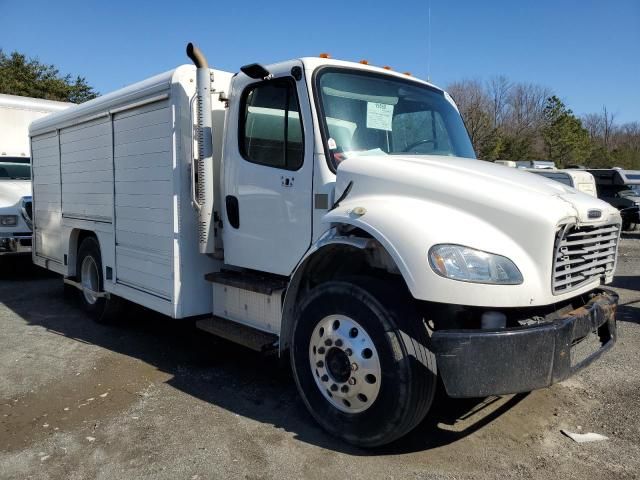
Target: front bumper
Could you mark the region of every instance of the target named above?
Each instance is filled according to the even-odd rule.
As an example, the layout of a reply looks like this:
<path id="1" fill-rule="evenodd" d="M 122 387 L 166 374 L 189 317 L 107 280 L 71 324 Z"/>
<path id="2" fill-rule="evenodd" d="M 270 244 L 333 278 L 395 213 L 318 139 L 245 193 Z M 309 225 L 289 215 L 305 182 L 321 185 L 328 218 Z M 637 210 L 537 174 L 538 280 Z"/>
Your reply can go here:
<path id="1" fill-rule="evenodd" d="M 478 397 L 526 392 L 545 387 L 566 379 L 588 365 L 613 346 L 616 340 L 616 325 L 615 314 L 619 296 L 609 289 L 597 289 L 587 304 L 572 311 L 557 321 L 529 327 L 521 327 L 498 330 L 442 330 L 432 333 L 432 344 L 437 361 L 437 365 L 448 395 L 452 397 Z M 586 356 L 580 355 L 581 344 L 591 337 L 597 337 L 598 343 Z"/>
<path id="2" fill-rule="evenodd" d="M 32 248 L 32 234 L 27 232 L 23 233 L 15 233 L 8 236 L 0 236 L 0 256 L 5 255 L 27 254 L 31 252 Z"/>

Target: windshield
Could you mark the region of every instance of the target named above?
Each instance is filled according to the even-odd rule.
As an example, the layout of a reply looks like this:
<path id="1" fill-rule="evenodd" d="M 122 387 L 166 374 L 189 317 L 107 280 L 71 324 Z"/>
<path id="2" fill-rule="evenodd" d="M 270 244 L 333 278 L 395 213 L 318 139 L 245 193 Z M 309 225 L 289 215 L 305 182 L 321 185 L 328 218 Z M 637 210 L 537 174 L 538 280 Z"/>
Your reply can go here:
<path id="1" fill-rule="evenodd" d="M 391 155 L 395 154 L 416 155 L 440 155 L 476 158 L 460 115 L 442 91 L 411 81 L 380 74 L 344 69 L 326 69 L 320 71 L 316 81 L 317 93 L 320 99 L 321 112 L 326 143 L 334 166 L 346 158 L 356 155 Z"/>
<path id="2" fill-rule="evenodd" d="M 31 177 L 30 162 L 30 158 L 26 157 L 0 157 L 0 181 L 5 180 L 11 180 L 20 179 L 29 180 Z"/>

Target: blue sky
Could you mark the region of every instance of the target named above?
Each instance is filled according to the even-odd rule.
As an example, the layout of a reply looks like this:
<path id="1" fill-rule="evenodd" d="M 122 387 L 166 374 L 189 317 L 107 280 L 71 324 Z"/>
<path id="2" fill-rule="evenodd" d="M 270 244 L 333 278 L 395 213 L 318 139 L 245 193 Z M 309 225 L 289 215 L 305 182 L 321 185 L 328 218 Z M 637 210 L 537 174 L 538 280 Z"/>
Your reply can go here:
<path id="1" fill-rule="evenodd" d="M 62 72 L 83 75 L 102 94 L 188 61 L 183 53 L 187 41 L 195 41 L 205 52 L 215 68 L 236 72 L 242 64 L 257 62 L 265 63 L 328 52 L 335 58 L 351 60 L 367 59 L 373 64 L 388 65 L 426 79 L 428 59 L 428 0 L 371 0 L 273 1 L 196 2 L 192 0 L 143 2 L 114 0 L 104 1 L 24 1 L 0 0 L 0 48 L 7 51 L 17 50 L 58 66 Z M 552 88 L 578 115 L 599 110 L 605 105 L 616 114 L 617 122 L 640 121 L 640 0 L 579 1 L 457 1 L 431 0 L 432 37 L 431 80 L 441 86 L 461 78 L 485 79 L 501 73 L 513 80 L 538 83 Z"/>

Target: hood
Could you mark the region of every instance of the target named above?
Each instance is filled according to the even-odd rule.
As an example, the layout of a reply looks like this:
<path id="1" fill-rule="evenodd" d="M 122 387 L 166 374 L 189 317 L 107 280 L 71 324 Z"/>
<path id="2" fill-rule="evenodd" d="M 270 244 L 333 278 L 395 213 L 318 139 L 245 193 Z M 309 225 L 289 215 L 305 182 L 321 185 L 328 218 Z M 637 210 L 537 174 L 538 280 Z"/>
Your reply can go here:
<path id="1" fill-rule="evenodd" d="M 506 218 L 522 220 L 531 227 L 538 223 L 548 225 L 550 221 L 557 224 L 566 219 L 575 218 L 578 223 L 595 223 L 604 221 L 611 217 L 616 218 L 617 210 L 605 202 L 555 181 L 532 173 L 479 160 L 442 156 L 431 156 L 361 155 L 344 160 L 338 167 L 336 190 L 336 198 L 340 195 L 349 182 L 353 181 L 352 191 L 349 196 L 368 193 L 409 196 L 441 204 L 483 217 L 497 225 L 505 222 Z M 589 210 L 602 210 L 598 219 L 589 218 Z"/>
<path id="2" fill-rule="evenodd" d="M 0 207 L 6 207 L 16 205 L 20 202 L 21 198 L 25 196 L 31 196 L 31 182 L 28 180 L 0 180 Z"/>

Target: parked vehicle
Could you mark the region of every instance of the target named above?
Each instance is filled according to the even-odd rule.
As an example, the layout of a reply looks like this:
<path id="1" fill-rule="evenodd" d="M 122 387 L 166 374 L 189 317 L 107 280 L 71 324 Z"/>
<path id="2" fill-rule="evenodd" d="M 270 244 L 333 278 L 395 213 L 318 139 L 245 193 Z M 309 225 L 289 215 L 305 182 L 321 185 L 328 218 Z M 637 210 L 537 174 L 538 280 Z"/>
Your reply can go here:
<path id="1" fill-rule="evenodd" d="M 594 177 L 597 185 L 598 197 L 619 209 L 623 221 L 622 226 L 622 230 L 630 230 L 640 223 L 640 194 L 637 189 L 640 185 L 640 171 L 625 170 L 617 168 L 611 169 L 592 169 L 588 170 Z"/>
<path id="2" fill-rule="evenodd" d="M 516 164 L 517 168 L 545 169 L 556 169 L 555 163 L 553 161 L 541 160 L 526 160 L 524 161 L 517 161 Z"/>
<path id="3" fill-rule="evenodd" d="M 526 169 L 530 172 L 559 182 L 592 196 L 597 197 L 596 185 L 593 175 L 588 172 L 572 169 Z"/>
<path id="4" fill-rule="evenodd" d="M 83 306 L 100 321 L 106 321 L 124 298 L 177 319 L 199 315 L 198 327 L 261 351 L 271 350 L 289 356 L 298 390 L 312 415 L 323 428 L 349 442 L 368 447 L 389 443 L 413 429 L 429 412 L 439 375 L 451 397 L 472 397 L 530 391 L 563 380 L 612 347 L 616 338 L 616 293 L 601 287 L 613 279 L 621 219 L 618 211 L 607 203 L 522 171 L 477 160 L 457 109 L 447 92 L 419 79 L 372 66 L 323 58 L 305 58 L 269 65 L 247 64 L 236 74 L 210 69 L 202 53 L 190 44 L 186 51 L 197 67 L 184 66 L 32 123 L 35 263 L 64 276 L 65 282 L 78 288 Z M 598 335 L 598 347 L 574 350 L 581 340 Z"/>
<path id="5" fill-rule="evenodd" d="M 30 253 L 32 240 L 31 225 L 31 183 L 28 127 L 30 122 L 51 112 L 67 108 L 72 104 L 10 95 L 0 94 L 0 255 Z"/>
<path id="6" fill-rule="evenodd" d="M 495 160 L 494 163 L 496 164 L 514 168 L 517 168 L 517 164 L 515 161 L 503 160 Z"/>

